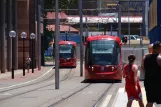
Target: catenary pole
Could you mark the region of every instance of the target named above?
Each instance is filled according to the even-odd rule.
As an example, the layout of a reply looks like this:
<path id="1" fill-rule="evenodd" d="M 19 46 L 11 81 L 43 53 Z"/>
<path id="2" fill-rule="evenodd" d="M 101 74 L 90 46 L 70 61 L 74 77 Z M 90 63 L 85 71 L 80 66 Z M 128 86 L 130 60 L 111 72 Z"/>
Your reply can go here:
<path id="1" fill-rule="evenodd" d="M 129 5 L 130 5 L 130 1 L 128 0 L 128 30 L 129 40 L 129 48 L 131 44 L 130 41 L 131 38 L 130 33 L 130 11 L 129 10 L 130 6 Z"/>
<path id="2" fill-rule="evenodd" d="M 1 48 L 0 46 L 1 52 L 1 72 L 4 73 L 5 73 L 6 69 L 6 54 L 5 39 L 5 0 L 0 0 L 0 40 L 1 44 L 0 42 Z"/>
<path id="3" fill-rule="evenodd" d="M 119 1 L 118 6 L 118 35 L 121 39 L 121 6 Z"/>
<path id="4" fill-rule="evenodd" d="M 83 76 L 83 55 L 84 51 L 83 50 L 83 44 L 82 40 L 83 34 L 83 19 L 82 15 L 83 17 L 82 8 L 82 0 L 79 0 L 79 8 L 80 22 L 80 76 Z"/>
<path id="5" fill-rule="evenodd" d="M 16 33 L 16 35 L 15 39 L 14 37 L 12 41 L 13 48 L 14 52 L 13 50 L 13 58 L 12 59 L 14 63 L 13 64 L 15 70 L 19 69 L 18 68 L 18 33 Z M 13 30 L 16 32 L 17 32 L 17 21 L 18 23 L 17 16 L 17 0 L 12 0 L 13 6 Z"/>
<path id="6" fill-rule="evenodd" d="M 55 9 L 56 7 L 55 11 L 56 10 L 55 14 L 56 18 L 56 22 L 55 33 L 56 33 L 55 38 L 55 89 L 59 89 L 59 81 L 60 83 L 59 78 L 59 15 L 58 17 L 59 13 L 59 7 L 58 0 L 56 0 L 56 4 Z"/>
<path id="7" fill-rule="evenodd" d="M 40 8 L 41 10 L 40 1 L 41 0 L 37 0 L 37 7 L 38 5 L 37 10 L 37 31 L 38 45 L 38 53 L 37 51 L 38 55 L 37 53 L 38 57 L 38 70 L 41 70 L 41 39 L 40 26 L 40 21 L 41 13 Z"/>
<path id="8" fill-rule="evenodd" d="M 11 6 L 12 0 L 7 0 L 7 34 L 6 32 L 7 40 L 7 67 L 8 71 L 11 71 L 12 65 L 12 43 L 11 40 L 12 42 L 11 38 L 12 39 L 9 35 L 8 37 L 10 30 L 11 32 L 12 27 L 11 29 L 12 25 L 12 21 L 11 12 L 12 8 L 11 10 L 12 4 Z"/>
<path id="9" fill-rule="evenodd" d="M 142 24 L 140 24 L 140 47 L 142 48 L 143 47 L 142 42 Z"/>
<path id="10" fill-rule="evenodd" d="M 149 18 L 148 20 L 149 16 L 148 14 L 149 10 L 149 0 L 145 0 L 145 29 L 146 37 L 148 37 L 149 28 L 149 24 L 148 22 Z"/>

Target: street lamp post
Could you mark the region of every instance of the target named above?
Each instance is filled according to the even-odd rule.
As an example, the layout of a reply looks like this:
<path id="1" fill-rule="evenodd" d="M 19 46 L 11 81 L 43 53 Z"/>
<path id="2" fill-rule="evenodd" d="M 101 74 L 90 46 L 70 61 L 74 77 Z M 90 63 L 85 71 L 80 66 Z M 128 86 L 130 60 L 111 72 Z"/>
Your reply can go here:
<path id="1" fill-rule="evenodd" d="M 32 73 L 34 73 L 34 43 L 33 45 L 34 41 L 35 37 L 36 37 L 34 33 L 31 33 L 30 36 L 31 41 L 32 39 L 31 43 L 32 41 L 32 61 L 31 59 L 32 63 Z"/>
<path id="2" fill-rule="evenodd" d="M 13 59 L 13 47 L 11 51 L 12 53 L 12 72 L 11 76 L 13 76 L 10 78 L 14 79 L 14 72 Z M 11 37 L 11 44 L 12 42 L 12 38 L 16 37 L 16 32 L 12 30 L 12 31 L 9 32 L 9 36 Z"/>
<path id="3" fill-rule="evenodd" d="M 25 76 L 25 58 L 24 45 L 24 41 L 27 37 L 27 36 L 26 32 L 22 32 L 21 35 L 22 40 L 23 38 L 23 76 Z"/>

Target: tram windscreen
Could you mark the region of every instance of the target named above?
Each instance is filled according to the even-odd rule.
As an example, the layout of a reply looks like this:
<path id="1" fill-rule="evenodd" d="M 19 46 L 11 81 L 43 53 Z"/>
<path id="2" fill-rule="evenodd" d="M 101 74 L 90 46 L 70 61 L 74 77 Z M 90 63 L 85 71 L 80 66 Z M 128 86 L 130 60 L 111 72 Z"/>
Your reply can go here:
<path id="1" fill-rule="evenodd" d="M 59 53 L 59 57 L 62 58 L 72 58 L 74 55 L 74 46 L 71 44 L 66 44 L 64 45 L 59 45 L 59 51 L 60 49 Z"/>
<path id="2" fill-rule="evenodd" d="M 114 65 L 119 63 L 120 52 L 120 48 L 117 42 L 112 40 L 97 40 L 95 41 L 91 41 L 90 43 L 89 54 L 90 58 L 89 56 L 90 60 L 89 58 L 90 61 L 90 64 L 95 65 Z"/>

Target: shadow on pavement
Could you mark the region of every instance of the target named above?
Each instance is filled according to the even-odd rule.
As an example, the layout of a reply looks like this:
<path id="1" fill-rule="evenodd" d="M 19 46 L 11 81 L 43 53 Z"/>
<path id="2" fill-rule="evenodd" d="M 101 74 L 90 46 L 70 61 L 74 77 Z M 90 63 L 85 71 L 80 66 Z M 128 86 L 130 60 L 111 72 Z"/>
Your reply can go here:
<path id="1" fill-rule="evenodd" d="M 84 80 L 80 83 L 121 83 L 123 81 L 117 80 Z"/>
<path id="2" fill-rule="evenodd" d="M 73 67 L 59 67 L 59 69 L 71 69 L 75 67 Z M 55 69 L 55 66 L 52 68 Z"/>
<path id="3" fill-rule="evenodd" d="M 43 66 L 49 67 L 52 66 L 56 66 L 53 64 L 47 64 Z"/>

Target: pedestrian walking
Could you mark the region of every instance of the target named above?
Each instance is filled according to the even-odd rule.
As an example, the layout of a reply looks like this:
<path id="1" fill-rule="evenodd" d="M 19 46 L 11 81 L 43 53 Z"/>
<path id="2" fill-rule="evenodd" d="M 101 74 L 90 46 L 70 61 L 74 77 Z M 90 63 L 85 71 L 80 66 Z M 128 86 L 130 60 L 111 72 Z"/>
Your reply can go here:
<path id="1" fill-rule="evenodd" d="M 148 47 L 148 53 L 143 56 L 140 70 L 140 80 L 144 80 L 145 76 L 144 64 L 144 60 L 145 58 L 148 54 L 152 54 L 153 44 L 150 44 Z"/>
<path id="2" fill-rule="evenodd" d="M 127 93 L 128 98 L 127 107 L 131 107 L 133 100 L 139 101 L 138 102 L 140 107 L 144 107 L 143 101 L 142 98 L 141 88 L 139 83 L 139 79 L 137 74 L 138 72 L 138 66 L 134 64 L 136 58 L 135 55 L 129 55 L 128 58 L 129 63 L 124 66 L 123 76 L 125 79 L 125 89 Z"/>
<path id="3" fill-rule="evenodd" d="M 26 67 L 29 74 L 29 72 L 31 60 L 30 56 L 28 54 L 28 57 L 26 59 Z"/>
<path id="4" fill-rule="evenodd" d="M 148 102 L 146 106 L 147 107 L 153 107 L 153 103 L 161 104 L 161 66 L 159 66 L 157 59 L 157 58 L 161 52 L 161 45 L 159 41 L 158 41 L 153 44 L 153 50 L 152 54 L 147 55 L 144 60 L 145 77 L 144 84 L 147 98 L 147 102 Z"/>

